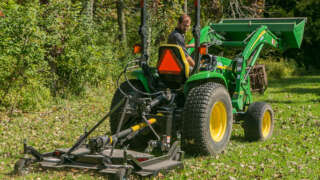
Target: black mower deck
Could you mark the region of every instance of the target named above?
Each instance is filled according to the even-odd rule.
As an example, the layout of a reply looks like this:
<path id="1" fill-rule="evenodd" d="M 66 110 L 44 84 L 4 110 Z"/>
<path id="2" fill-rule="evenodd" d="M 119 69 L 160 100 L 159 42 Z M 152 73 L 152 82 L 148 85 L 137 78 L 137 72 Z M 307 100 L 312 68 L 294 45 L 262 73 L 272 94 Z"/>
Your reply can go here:
<path id="1" fill-rule="evenodd" d="M 82 147 L 71 153 L 72 160 L 67 160 L 63 161 L 61 157 L 54 157 L 58 154 L 64 154 L 68 152 L 69 148 L 62 149 L 58 149 L 52 153 L 48 153 L 48 156 L 44 156 L 42 161 L 39 162 L 42 167 L 47 168 L 59 169 L 70 168 L 74 168 L 96 170 L 100 173 L 105 174 L 118 174 L 120 169 L 132 169 L 134 174 L 141 176 L 149 176 L 158 174 L 161 171 L 166 171 L 175 168 L 183 168 L 183 163 L 177 160 L 173 160 L 173 157 L 169 154 L 155 158 L 154 156 L 150 154 L 144 153 L 128 150 L 126 152 L 128 159 L 127 165 L 124 165 L 125 154 L 124 150 L 120 149 L 114 149 L 111 157 L 111 149 L 107 149 L 99 153 L 92 154 L 88 148 Z"/>

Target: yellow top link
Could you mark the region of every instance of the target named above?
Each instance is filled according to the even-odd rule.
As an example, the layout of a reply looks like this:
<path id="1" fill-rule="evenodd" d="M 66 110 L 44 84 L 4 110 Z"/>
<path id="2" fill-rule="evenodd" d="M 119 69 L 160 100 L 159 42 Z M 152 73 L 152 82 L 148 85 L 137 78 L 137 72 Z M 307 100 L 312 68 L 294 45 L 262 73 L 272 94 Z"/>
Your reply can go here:
<path id="1" fill-rule="evenodd" d="M 143 128 L 147 126 L 147 124 L 145 123 L 140 123 L 136 125 L 131 127 L 131 128 L 133 132 L 138 131 L 138 130 Z M 152 118 L 148 120 L 149 124 L 152 124 L 156 122 L 156 119 L 154 118 Z"/>

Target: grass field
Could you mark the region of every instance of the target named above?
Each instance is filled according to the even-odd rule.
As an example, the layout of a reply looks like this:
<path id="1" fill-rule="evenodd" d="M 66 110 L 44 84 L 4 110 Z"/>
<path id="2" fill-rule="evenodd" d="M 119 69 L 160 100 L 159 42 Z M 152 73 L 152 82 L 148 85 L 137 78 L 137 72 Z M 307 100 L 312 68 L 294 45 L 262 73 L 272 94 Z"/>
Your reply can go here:
<path id="1" fill-rule="evenodd" d="M 275 113 L 275 125 L 273 137 L 265 142 L 247 142 L 244 138 L 243 130 L 239 124 L 234 124 L 231 140 L 225 152 L 213 157 L 208 156 L 196 157 L 187 156 L 184 162 L 185 169 L 158 176 L 157 178 L 170 179 L 286 179 L 320 179 L 320 76 L 301 76 L 269 81 L 269 87 L 265 94 L 253 96 L 255 101 L 265 101 L 271 104 Z M 104 177 L 93 173 L 75 170 L 69 171 L 49 171 L 43 170 L 36 166 L 31 167 L 28 174 L 24 177 L 12 176 L 8 174 L 13 168 L 15 162 L 21 155 L 23 139 L 27 139 L 29 144 L 43 152 L 52 150 L 56 147 L 67 147 L 71 145 L 87 125 L 91 127 L 108 109 L 112 95 L 101 89 L 91 93 L 88 97 L 75 101 L 60 102 L 55 106 L 36 113 L 27 113 L 15 112 L 10 116 L 4 113 L 0 114 L 0 179 L 103 179 Z M 101 134 L 110 130 L 106 122 L 96 133 Z"/>

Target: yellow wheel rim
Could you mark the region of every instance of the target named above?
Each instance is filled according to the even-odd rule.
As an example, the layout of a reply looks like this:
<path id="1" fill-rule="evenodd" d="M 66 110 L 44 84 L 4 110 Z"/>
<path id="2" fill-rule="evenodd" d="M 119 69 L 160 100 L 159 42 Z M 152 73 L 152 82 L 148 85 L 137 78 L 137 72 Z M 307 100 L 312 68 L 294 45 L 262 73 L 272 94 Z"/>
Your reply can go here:
<path id="1" fill-rule="evenodd" d="M 267 110 L 264 114 L 263 116 L 262 129 L 262 134 L 264 138 L 268 136 L 270 132 L 271 126 L 271 115 L 270 111 Z"/>
<path id="2" fill-rule="evenodd" d="M 226 129 L 227 125 L 227 111 L 224 103 L 220 101 L 218 101 L 213 105 L 210 116 L 210 132 L 212 139 L 216 142 L 217 142 L 221 141 L 225 134 Z"/>

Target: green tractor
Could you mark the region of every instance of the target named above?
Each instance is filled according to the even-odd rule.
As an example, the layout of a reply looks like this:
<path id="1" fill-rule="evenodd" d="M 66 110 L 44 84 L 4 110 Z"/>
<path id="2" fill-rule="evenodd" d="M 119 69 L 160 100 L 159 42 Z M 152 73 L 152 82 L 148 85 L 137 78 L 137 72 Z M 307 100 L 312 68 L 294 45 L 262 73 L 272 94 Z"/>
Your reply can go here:
<path id="1" fill-rule="evenodd" d="M 62 169 L 67 168 L 74 168 L 95 170 L 100 173 L 108 175 L 116 179 L 128 179 L 132 174 L 144 177 L 156 175 L 160 172 L 167 171 L 174 168 L 183 168 L 183 162 L 184 152 L 200 154 L 214 154 L 219 153 L 225 149 L 231 136 L 233 122 L 242 121 L 246 137 L 250 140 L 265 140 L 271 137 L 274 126 L 274 114 L 271 106 L 263 102 L 253 102 L 251 91 L 252 82 L 260 82 L 251 78 L 251 74 L 256 71 L 254 65 L 265 43 L 282 50 L 300 47 L 304 30 L 306 18 L 274 19 L 243 19 L 223 20 L 219 23 L 206 26 L 200 30 L 200 0 L 195 0 L 195 14 L 193 31 L 195 47 L 188 52 L 195 57 L 195 68 L 190 68 L 185 56 L 184 52 L 180 46 L 172 44 L 162 45 L 159 49 L 159 59 L 156 67 L 149 67 L 148 62 L 148 54 L 146 48 L 147 41 L 146 36 L 147 28 L 146 23 L 146 0 L 141 0 L 141 22 L 140 30 L 142 45 L 140 58 L 130 61 L 122 73 L 126 80 L 118 88 L 114 95 L 111 105 L 111 110 L 89 130 L 83 133 L 70 148 L 58 148 L 51 152 L 41 153 L 25 141 L 23 147 L 25 155 L 16 162 L 14 172 L 18 174 L 23 174 L 28 166 L 34 163 L 38 163 L 44 168 Z M 243 52 L 231 59 L 210 54 L 213 45 L 244 47 Z M 112 135 L 105 135 L 91 137 L 92 133 L 109 117 Z M 266 82 L 259 89 L 265 90 Z M 129 80 L 128 73 L 133 78 Z"/>
<path id="2" fill-rule="evenodd" d="M 193 31 L 194 38 L 190 43 L 195 43 L 195 48 L 188 51 L 195 59 L 195 68 L 190 68 L 182 48 L 174 44 L 164 44 L 159 49 L 159 59 L 156 67 L 149 67 L 148 62 L 149 56 L 146 49 L 147 42 L 146 37 L 147 21 L 146 1 L 141 1 L 141 24 L 140 29 L 141 41 L 141 57 L 134 61 L 131 61 L 123 73 L 126 79 L 119 87 L 115 93 L 112 101 L 111 110 L 123 97 L 147 97 L 151 99 L 157 98 L 159 94 L 170 92 L 170 100 L 163 101 L 157 106 L 150 110 L 148 116 L 160 114 L 164 120 L 156 124 L 152 130 L 148 129 L 138 135 L 130 141 L 130 147 L 137 148 L 145 148 L 154 135 L 168 138 L 172 140 L 181 134 L 183 150 L 191 153 L 208 154 L 215 154 L 224 150 L 230 138 L 233 123 L 241 122 L 244 128 L 245 136 L 248 140 L 266 140 L 272 136 L 274 125 L 274 113 L 271 106 L 264 102 L 253 102 L 252 91 L 253 76 L 249 76 L 256 70 L 254 65 L 264 45 L 268 45 L 283 50 L 290 48 L 299 48 L 302 41 L 306 18 L 239 19 L 228 19 L 200 28 L 200 1 L 195 0 L 195 13 Z M 116 133 L 121 113 L 125 111 L 125 116 L 122 128 L 123 130 L 141 121 L 141 116 L 133 105 L 125 109 L 123 104 L 110 118 L 110 125 L 112 133 Z M 242 47 L 243 51 L 232 59 L 209 54 L 215 46 Z M 260 90 L 264 91 L 266 87 L 266 80 L 258 76 L 258 81 L 263 82 Z M 141 69 L 130 72 L 131 80 L 125 75 L 138 64 Z"/>

